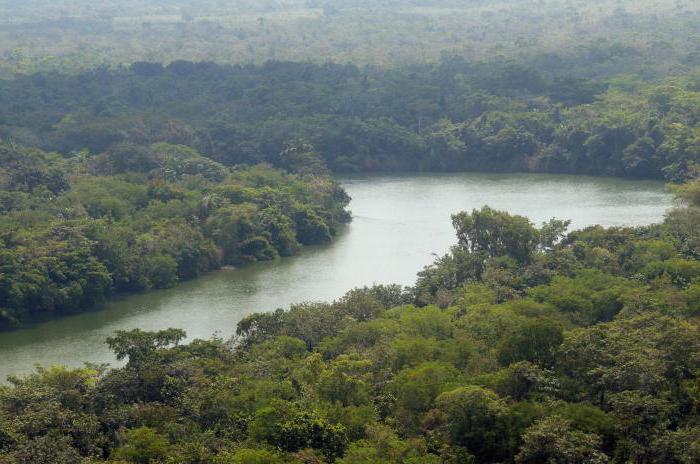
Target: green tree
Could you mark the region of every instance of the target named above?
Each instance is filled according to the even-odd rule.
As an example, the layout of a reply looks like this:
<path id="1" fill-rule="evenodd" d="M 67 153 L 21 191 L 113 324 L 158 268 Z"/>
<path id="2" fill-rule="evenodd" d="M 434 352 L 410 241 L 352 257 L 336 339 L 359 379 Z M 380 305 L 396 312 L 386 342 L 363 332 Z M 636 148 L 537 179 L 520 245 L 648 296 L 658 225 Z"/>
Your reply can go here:
<path id="1" fill-rule="evenodd" d="M 414 433 L 418 428 L 421 416 L 432 408 L 438 395 L 454 386 L 458 378 L 458 371 L 450 364 L 435 362 L 425 362 L 413 368 L 404 369 L 397 374 L 391 383 L 390 391 L 395 395 L 394 415 L 399 422 L 401 427 L 410 433 Z"/>
<path id="2" fill-rule="evenodd" d="M 600 441 L 598 435 L 582 432 L 571 428 L 571 422 L 558 416 L 552 416 L 541 420 L 526 430 L 522 438 L 523 444 L 515 459 L 516 463 L 547 464 L 603 464 L 609 461 L 606 455 L 598 449 Z"/>
<path id="3" fill-rule="evenodd" d="M 82 458 L 77 450 L 71 446 L 69 437 L 48 435 L 34 438 L 24 443 L 11 455 L 15 462 L 19 464 L 32 464 L 36 463 L 57 464 L 71 464 L 79 461 Z"/>
<path id="4" fill-rule="evenodd" d="M 452 216 L 453 225 L 456 231 L 459 245 L 473 253 L 484 253 L 487 257 L 510 256 L 521 262 L 529 262 L 539 242 L 538 230 L 532 225 L 528 219 L 521 216 L 513 216 L 507 213 L 494 210 L 488 207 L 484 207 L 480 210 L 473 210 L 471 214 L 464 212 Z"/>
<path id="5" fill-rule="evenodd" d="M 290 461 L 278 455 L 269 451 L 254 449 L 240 449 L 234 452 L 225 452 L 221 453 L 214 458 L 213 464 L 282 464 Z"/>
<path id="6" fill-rule="evenodd" d="M 700 427 L 685 427 L 674 431 L 670 431 L 657 438 L 653 443 L 652 448 L 652 453 L 654 456 L 651 462 L 657 463 L 682 464 L 690 464 L 700 461 Z"/>
<path id="7" fill-rule="evenodd" d="M 140 464 L 152 464 L 160 462 L 164 462 L 168 452 L 169 446 L 168 440 L 159 434 L 155 430 L 145 427 L 141 427 L 134 429 L 128 430 L 123 433 L 123 444 L 114 450 L 114 457 L 133 463 Z"/>
<path id="8" fill-rule="evenodd" d="M 611 396 L 612 414 L 616 420 L 616 424 L 620 438 L 617 448 L 617 453 L 620 459 L 642 462 L 650 460 L 654 452 L 653 439 L 664 433 L 671 422 L 674 406 L 667 401 L 648 394 L 635 391 L 625 391 Z"/>
<path id="9" fill-rule="evenodd" d="M 505 402 L 498 397 L 493 391 L 477 386 L 462 387 L 440 394 L 435 401 L 436 408 L 445 416 L 444 422 L 441 426 L 444 430 L 451 444 L 465 448 L 478 459 L 487 462 L 494 462 L 506 457 L 508 452 L 505 426 L 503 421 L 507 413 Z"/>
<path id="10" fill-rule="evenodd" d="M 130 362 L 138 363 L 152 355 L 158 350 L 171 346 L 175 346 L 186 337 L 186 333 L 182 330 L 178 329 L 169 329 L 156 332 L 144 332 L 139 329 L 135 329 L 130 331 L 117 331 L 115 335 L 107 339 L 107 343 L 115 354 L 118 360 L 128 358 Z"/>
<path id="11" fill-rule="evenodd" d="M 250 434 L 254 439 L 264 441 L 286 452 L 294 452 L 308 448 L 319 450 L 330 460 L 342 456 L 347 445 L 347 437 L 344 427 L 339 424 L 331 424 L 310 411 L 300 411 L 293 405 L 277 401 L 271 406 L 258 410 L 251 424 Z"/>
<path id="12" fill-rule="evenodd" d="M 558 348 L 564 340 L 563 331 L 559 324 L 551 320 L 538 318 L 526 320 L 523 324 L 517 326 L 514 331 L 502 340 L 498 349 L 498 360 L 505 366 L 521 361 L 529 361 L 545 368 L 554 366 Z"/>

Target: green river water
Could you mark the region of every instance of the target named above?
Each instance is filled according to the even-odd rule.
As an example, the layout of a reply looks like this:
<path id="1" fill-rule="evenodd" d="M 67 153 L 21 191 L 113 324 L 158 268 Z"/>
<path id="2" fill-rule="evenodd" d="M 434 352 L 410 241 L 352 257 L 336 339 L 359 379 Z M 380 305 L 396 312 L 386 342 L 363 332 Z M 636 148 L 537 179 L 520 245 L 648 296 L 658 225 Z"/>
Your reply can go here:
<path id="1" fill-rule="evenodd" d="M 175 288 L 118 298 L 96 311 L 45 321 L 19 331 L 0 334 L 0 380 L 8 375 L 31 371 L 35 364 L 80 366 L 83 361 L 114 364 L 114 359 L 103 341 L 116 330 L 138 328 L 149 330 L 176 327 L 185 329 L 190 337 L 207 338 L 213 336 L 230 337 L 240 319 L 251 312 L 266 311 L 298 302 L 334 299 L 353 287 L 381 283 L 412 284 L 416 273 L 455 242 L 450 220 L 451 214 L 485 205 L 528 216 L 536 223 L 555 217 L 573 220 L 572 229 L 593 224 L 614 225 L 642 225 L 660 221 L 665 211 L 672 206 L 672 197 L 660 182 L 626 180 L 606 178 L 529 174 L 409 174 L 360 176 L 341 179 L 352 198 L 353 222 L 342 230 L 331 245 L 305 249 L 300 255 L 271 262 L 253 264 L 240 269 L 219 271 L 179 285 Z"/>

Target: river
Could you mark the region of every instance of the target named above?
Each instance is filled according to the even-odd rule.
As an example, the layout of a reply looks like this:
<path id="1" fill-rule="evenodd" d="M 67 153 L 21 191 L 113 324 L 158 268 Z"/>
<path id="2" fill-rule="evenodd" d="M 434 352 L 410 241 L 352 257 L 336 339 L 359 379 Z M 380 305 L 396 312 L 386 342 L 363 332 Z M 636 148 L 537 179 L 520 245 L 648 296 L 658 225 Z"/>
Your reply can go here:
<path id="1" fill-rule="evenodd" d="M 339 297 L 353 287 L 381 283 L 412 284 L 416 273 L 455 242 L 450 220 L 451 214 L 485 205 L 529 216 L 536 224 L 554 217 L 572 220 L 572 229 L 594 224 L 612 225 L 642 225 L 660 221 L 674 200 L 661 183 L 604 178 L 531 174 L 471 174 L 367 175 L 340 179 L 352 198 L 353 223 L 342 229 L 331 245 L 305 249 L 300 255 L 271 262 L 253 264 L 240 269 L 215 272 L 167 290 L 154 291 L 118 298 L 99 310 L 47 321 L 18 331 L 0 334 L 0 380 L 8 375 L 31 371 L 35 364 L 80 366 L 83 361 L 114 364 L 114 358 L 103 341 L 116 330 L 138 328 L 149 330 L 176 327 L 185 329 L 190 337 L 230 336 L 241 318 L 252 312 L 271 310 L 297 302 L 327 300 Z"/>

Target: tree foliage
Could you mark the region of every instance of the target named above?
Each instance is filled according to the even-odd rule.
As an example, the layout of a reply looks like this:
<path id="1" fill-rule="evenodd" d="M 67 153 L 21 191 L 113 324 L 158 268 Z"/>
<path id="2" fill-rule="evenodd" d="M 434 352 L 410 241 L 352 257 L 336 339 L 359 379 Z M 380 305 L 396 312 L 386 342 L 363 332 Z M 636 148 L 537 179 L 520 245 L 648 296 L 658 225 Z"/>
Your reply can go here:
<path id="1" fill-rule="evenodd" d="M 65 157 L 8 143 L 0 143 L 0 315 L 0 329 L 13 328 L 39 316 L 72 312 L 94 308 L 113 293 L 171 287 L 180 280 L 191 278 L 224 265 L 237 265 L 295 254 L 302 246 L 329 242 L 340 224 L 350 220 L 345 208 L 350 199 L 319 165 L 322 161 L 312 161 L 308 171 L 303 167 L 307 160 L 301 158 L 295 167 L 301 174 L 280 171 L 264 165 L 229 168 L 207 158 L 186 146 L 161 143 L 146 146 L 121 144 L 95 156 L 80 152 Z"/>

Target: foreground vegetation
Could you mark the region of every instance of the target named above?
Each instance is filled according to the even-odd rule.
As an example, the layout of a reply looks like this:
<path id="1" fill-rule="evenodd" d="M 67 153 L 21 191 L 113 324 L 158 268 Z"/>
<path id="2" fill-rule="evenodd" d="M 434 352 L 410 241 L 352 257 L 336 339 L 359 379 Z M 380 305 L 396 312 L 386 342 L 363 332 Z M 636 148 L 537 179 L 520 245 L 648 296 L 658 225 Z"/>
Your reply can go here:
<path id="1" fill-rule="evenodd" d="M 346 210 L 349 198 L 329 175 L 321 160 L 303 144 L 291 145 L 280 155 L 287 171 L 280 171 L 265 165 L 229 168 L 202 156 L 188 147 L 161 143 L 147 146 L 117 145 L 97 156 L 80 153 L 67 157 L 2 142 L 0 146 L 0 329 L 15 327 L 38 316 L 55 315 L 93 308 L 112 293 L 170 287 L 179 280 L 191 278 L 224 265 L 234 265 L 292 255 L 302 246 L 329 242 L 340 224 L 350 220 Z"/>
<path id="2" fill-rule="evenodd" d="M 332 304 L 300 304 L 288 310 L 252 315 L 240 322 L 234 341 L 198 340 L 182 346 L 184 332 L 173 328 L 152 334 L 138 330 L 118 333 L 107 341 L 125 367 L 117 369 L 89 365 L 81 369 L 48 368 L 12 381 L 0 390 L 0 463 L 32 463 L 118 462 L 123 463 L 417 463 L 694 463 L 700 461 L 700 182 L 695 181 L 677 189 L 688 205 L 669 212 L 664 223 L 640 228 L 589 228 L 564 235 L 567 222 L 553 220 L 537 228 L 524 218 L 486 208 L 453 216 L 458 242 L 451 252 L 421 272 L 414 287 L 383 286 L 354 290 Z"/>

